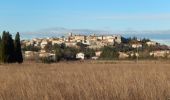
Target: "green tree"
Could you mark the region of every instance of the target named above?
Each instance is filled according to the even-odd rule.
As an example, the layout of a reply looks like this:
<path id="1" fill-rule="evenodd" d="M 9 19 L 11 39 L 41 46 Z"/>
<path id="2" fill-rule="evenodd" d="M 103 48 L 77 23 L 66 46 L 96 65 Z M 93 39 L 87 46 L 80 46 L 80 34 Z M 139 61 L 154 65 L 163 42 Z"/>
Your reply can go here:
<path id="1" fill-rule="evenodd" d="M 61 60 L 63 55 L 61 46 L 57 44 L 56 43 L 53 47 L 55 52 L 56 58 L 56 60 L 57 62 Z"/>
<path id="2" fill-rule="evenodd" d="M 80 51 L 82 51 L 89 45 L 84 44 L 80 42 L 79 41 L 76 45 L 79 47 Z"/>
<path id="3" fill-rule="evenodd" d="M 15 58 L 16 62 L 21 63 L 23 62 L 22 50 L 21 49 L 20 36 L 18 31 L 15 37 Z"/>
<path id="4" fill-rule="evenodd" d="M 75 60 L 76 59 L 77 49 L 70 47 L 66 47 L 63 51 L 63 56 L 65 60 Z"/>
<path id="5" fill-rule="evenodd" d="M 51 42 L 49 42 L 44 48 L 46 52 L 51 52 L 53 47 Z"/>
<path id="6" fill-rule="evenodd" d="M 12 35 L 8 32 L 4 31 L 2 36 L 1 47 L 1 54 L 2 52 L 1 57 L 2 62 L 7 63 L 11 63 L 15 62 L 14 47 L 14 42 L 12 38 Z"/>
<path id="7" fill-rule="evenodd" d="M 102 49 L 102 53 L 100 57 L 102 59 L 109 60 L 118 59 L 119 55 L 118 51 L 115 49 L 117 48 L 106 46 Z"/>
<path id="8" fill-rule="evenodd" d="M 31 45 L 27 46 L 26 46 L 21 49 L 24 51 L 33 51 L 38 52 L 40 49 L 40 47 L 36 47 Z"/>
<path id="9" fill-rule="evenodd" d="M 1 59 L 2 55 L 2 49 L 1 51 L 2 47 L 2 42 L 1 44 L 2 40 L 0 35 L 0 62 L 2 62 L 2 57 Z"/>
<path id="10" fill-rule="evenodd" d="M 1 46 L 1 60 L 3 63 L 7 63 L 7 59 L 6 61 L 7 57 L 7 35 L 6 31 L 3 31 L 2 35 Z"/>
<path id="11" fill-rule="evenodd" d="M 88 48 L 87 47 L 84 51 L 85 56 L 87 59 L 91 59 L 90 58 L 95 56 L 95 50 Z"/>
<path id="12" fill-rule="evenodd" d="M 62 54 L 63 56 L 61 49 L 57 49 L 55 50 L 56 60 L 57 62 L 61 60 L 62 58 Z"/>

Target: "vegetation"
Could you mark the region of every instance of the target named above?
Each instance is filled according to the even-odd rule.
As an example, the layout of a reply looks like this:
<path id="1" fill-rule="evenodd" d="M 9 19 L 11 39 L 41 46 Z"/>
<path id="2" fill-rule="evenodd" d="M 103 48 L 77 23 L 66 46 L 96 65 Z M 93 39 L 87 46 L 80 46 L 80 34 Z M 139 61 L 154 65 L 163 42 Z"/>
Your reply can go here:
<path id="1" fill-rule="evenodd" d="M 14 62 L 22 63 L 23 61 L 21 48 L 20 39 L 19 33 L 16 34 L 15 42 L 12 38 L 12 35 L 8 32 L 4 31 L 2 35 L 2 39 L 0 41 L 0 61 L 3 63 L 16 63 Z"/>
<path id="2" fill-rule="evenodd" d="M 15 46 L 14 44 L 15 50 L 14 49 L 15 53 L 16 62 L 21 63 L 23 62 L 23 58 L 21 49 L 20 36 L 18 31 L 15 38 L 15 43 L 14 41 Z"/>
<path id="3" fill-rule="evenodd" d="M 24 51 L 33 51 L 37 52 L 41 50 L 41 48 L 40 47 L 36 47 L 31 45 L 27 46 L 25 46 L 21 49 Z"/>
<path id="4" fill-rule="evenodd" d="M 88 59 L 92 59 L 90 58 L 95 56 L 95 50 L 93 49 L 87 48 L 82 51 L 83 53 L 84 51 L 85 57 Z"/>
<path id="5" fill-rule="evenodd" d="M 114 47 L 109 46 L 105 46 L 102 50 L 102 53 L 100 57 L 101 59 L 108 60 L 118 59 L 119 55 L 119 54 L 116 48 Z"/>
<path id="6" fill-rule="evenodd" d="M 42 57 L 44 58 L 40 58 L 41 62 L 45 64 L 50 64 L 56 61 L 54 61 L 54 60 L 48 57 Z"/>
<path id="7" fill-rule="evenodd" d="M 137 65 L 132 62 L 120 62 L 116 64 L 99 64 L 96 62 L 97 64 L 77 62 L 78 63 L 71 63 L 60 63 L 47 65 L 43 64 L 31 64 L 25 63 L 21 65 L 15 64 L 1 65 L 0 70 L 0 99 L 3 100 L 168 100 L 170 95 L 170 70 L 169 63 L 163 62 L 147 62 L 139 62 Z"/>

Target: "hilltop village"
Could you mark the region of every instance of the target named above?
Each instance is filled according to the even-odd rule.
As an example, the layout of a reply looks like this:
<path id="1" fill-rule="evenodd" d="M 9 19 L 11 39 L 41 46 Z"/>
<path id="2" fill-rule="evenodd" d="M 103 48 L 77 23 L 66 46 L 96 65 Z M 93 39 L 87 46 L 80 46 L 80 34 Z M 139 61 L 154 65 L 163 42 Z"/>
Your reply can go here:
<path id="1" fill-rule="evenodd" d="M 151 59 L 158 58 L 170 58 L 170 56 L 169 47 L 165 45 L 162 45 L 156 42 L 149 39 L 140 39 L 140 40 L 135 37 L 131 38 L 125 38 L 119 35 L 95 35 L 95 34 L 87 36 L 85 35 L 74 35 L 73 33 L 69 33 L 67 37 L 53 38 L 42 38 L 44 39 L 37 38 L 30 40 L 23 40 L 21 41 L 24 58 L 26 60 L 34 60 L 38 61 L 39 59 L 50 60 L 54 60 L 52 61 L 67 59 L 65 60 L 79 59 L 83 60 L 87 59 L 91 59 L 95 60 L 100 59 L 104 59 L 108 60 L 115 59 L 134 59 L 137 57 L 142 59 L 147 58 L 153 58 Z"/>

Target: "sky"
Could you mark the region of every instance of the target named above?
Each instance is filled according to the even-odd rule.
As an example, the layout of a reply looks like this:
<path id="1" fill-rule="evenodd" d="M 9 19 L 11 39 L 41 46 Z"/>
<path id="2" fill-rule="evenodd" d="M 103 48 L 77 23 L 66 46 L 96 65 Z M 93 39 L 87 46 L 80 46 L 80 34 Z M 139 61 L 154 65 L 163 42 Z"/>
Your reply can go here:
<path id="1" fill-rule="evenodd" d="M 0 31 L 7 30 L 11 32 L 34 32 L 40 30 L 53 28 L 58 27 L 62 27 L 70 29 L 83 29 L 104 30 L 113 31 L 113 32 L 130 30 L 143 31 L 159 31 L 170 30 L 170 0 L 0 0 Z"/>

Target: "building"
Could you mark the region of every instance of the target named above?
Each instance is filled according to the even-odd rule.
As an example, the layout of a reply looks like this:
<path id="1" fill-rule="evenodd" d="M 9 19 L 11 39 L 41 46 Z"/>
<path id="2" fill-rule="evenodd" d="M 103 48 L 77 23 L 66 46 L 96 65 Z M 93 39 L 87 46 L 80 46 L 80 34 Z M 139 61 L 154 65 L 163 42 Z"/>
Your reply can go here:
<path id="1" fill-rule="evenodd" d="M 29 60 L 33 60 L 38 59 L 38 52 L 30 51 L 25 51 L 24 56 L 25 59 Z"/>
<path id="2" fill-rule="evenodd" d="M 65 42 L 65 45 L 68 47 L 76 47 L 77 45 L 77 43 L 75 42 Z"/>
<path id="3" fill-rule="evenodd" d="M 169 55 L 170 53 L 170 51 L 168 50 L 158 50 L 160 51 L 156 51 L 150 52 L 150 56 L 157 57 L 165 57 Z"/>
<path id="4" fill-rule="evenodd" d="M 142 46 L 142 44 L 132 44 L 132 48 L 141 48 Z"/>
<path id="5" fill-rule="evenodd" d="M 47 40 L 43 40 L 41 43 L 41 47 L 43 50 L 48 43 L 48 41 Z"/>
<path id="6" fill-rule="evenodd" d="M 77 59 L 79 59 L 84 60 L 85 58 L 85 54 L 83 53 L 77 53 L 76 58 Z"/>
<path id="7" fill-rule="evenodd" d="M 119 59 L 125 59 L 129 57 L 129 55 L 123 52 L 119 52 Z"/>
<path id="8" fill-rule="evenodd" d="M 48 53 L 40 52 L 39 55 L 40 58 L 47 58 L 51 60 L 56 61 L 56 55 L 52 53 Z"/>
<path id="9" fill-rule="evenodd" d="M 96 57 L 100 57 L 102 52 L 103 51 L 96 51 L 95 53 Z"/>
<path id="10" fill-rule="evenodd" d="M 149 46 L 156 46 L 157 44 L 157 42 L 151 41 L 145 43 Z"/>

